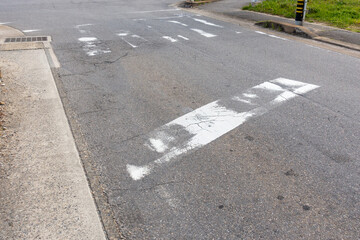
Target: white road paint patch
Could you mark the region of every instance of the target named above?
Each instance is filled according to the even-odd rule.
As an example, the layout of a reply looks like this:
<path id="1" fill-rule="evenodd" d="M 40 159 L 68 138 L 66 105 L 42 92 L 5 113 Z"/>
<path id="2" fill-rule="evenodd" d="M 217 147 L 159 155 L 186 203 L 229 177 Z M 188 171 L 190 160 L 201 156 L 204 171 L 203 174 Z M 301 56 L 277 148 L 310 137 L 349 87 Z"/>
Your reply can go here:
<path id="1" fill-rule="evenodd" d="M 239 34 L 243 32 L 236 31 L 236 34 Z"/>
<path id="2" fill-rule="evenodd" d="M 119 33 L 116 35 L 121 36 L 128 36 L 130 34 L 126 32 L 122 33 Z"/>
<path id="3" fill-rule="evenodd" d="M 255 31 L 255 32 L 263 35 L 268 35 L 266 33 L 259 31 Z"/>
<path id="4" fill-rule="evenodd" d="M 150 173 L 150 168 L 149 170 L 146 166 L 144 167 L 139 167 L 131 165 L 127 165 L 127 170 L 131 176 L 134 180 L 139 180 Z"/>
<path id="5" fill-rule="evenodd" d="M 24 30 L 21 32 L 28 33 L 41 31 L 40 29 L 30 29 L 28 30 Z"/>
<path id="6" fill-rule="evenodd" d="M 4 25 L 12 23 L 13 22 L 4 22 L 0 23 L 0 25 Z"/>
<path id="7" fill-rule="evenodd" d="M 147 27 L 150 29 L 153 27 L 149 25 Z"/>
<path id="8" fill-rule="evenodd" d="M 279 78 L 274 80 L 262 83 L 249 89 L 240 95 L 225 99 L 221 99 L 208 104 L 182 116 L 153 131 L 149 136 L 155 136 L 148 140 L 151 144 L 155 143 L 157 150 L 153 147 L 155 151 L 163 153 L 163 155 L 147 165 L 141 166 L 127 165 L 127 170 L 133 180 L 139 180 L 148 175 L 157 168 L 159 168 L 175 159 L 179 156 L 202 147 L 218 138 L 244 123 L 250 119 L 258 117 L 279 106 L 285 102 L 293 98 L 318 88 L 319 86 L 287 79 L 283 78 Z M 245 100 L 239 96 L 246 96 L 252 99 L 252 101 L 238 101 L 238 99 Z"/>
<path id="9" fill-rule="evenodd" d="M 122 37 L 121 39 L 127 43 L 129 45 L 134 48 L 135 48 L 139 47 L 131 43 L 124 38 Z"/>
<path id="10" fill-rule="evenodd" d="M 93 37 L 84 37 L 77 39 L 81 42 L 93 42 L 99 40 L 97 38 Z"/>
<path id="11" fill-rule="evenodd" d="M 251 99 L 256 98 L 259 97 L 255 94 L 247 93 L 243 93 L 243 96 L 247 98 L 253 98 Z"/>
<path id="12" fill-rule="evenodd" d="M 91 26 L 94 24 L 79 24 L 81 25 L 76 25 L 75 28 L 79 28 L 87 26 Z"/>
<path id="13" fill-rule="evenodd" d="M 143 39 L 141 40 L 148 41 L 146 39 L 138 35 L 134 34 L 132 35 L 131 36 L 131 37 L 136 38 Z"/>
<path id="14" fill-rule="evenodd" d="M 268 34 L 268 36 L 279 39 L 287 41 L 289 39 L 284 38 L 274 35 Z"/>
<path id="15" fill-rule="evenodd" d="M 173 23 L 180 25 L 185 26 L 187 27 L 188 25 L 178 21 L 170 20 L 172 21 L 168 21 L 168 22 Z"/>
<path id="16" fill-rule="evenodd" d="M 111 51 L 109 48 L 103 49 L 97 45 L 101 43 L 96 37 L 83 37 L 78 39 L 80 42 L 84 43 L 83 48 L 83 49 L 89 57 L 90 56 L 94 56 L 102 54 L 110 53 Z"/>
<path id="17" fill-rule="evenodd" d="M 169 36 L 163 36 L 162 38 L 166 39 L 172 42 L 173 43 L 178 41 L 178 40 L 173 38 Z"/>
<path id="18" fill-rule="evenodd" d="M 280 37 L 270 34 L 265 33 L 260 31 L 255 31 L 255 32 L 260 34 L 269 36 L 270 37 L 280 39 L 285 41 L 289 40 L 288 39 Z"/>
<path id="19" fill-rule="evenodd" d="M 162 153 L 166 150 L 167 150 L 168 146 L 164 144 L 163 140 L 159 139 L 150 138 L 149 140 L 150 144 L 151 145 L 147 145 L 149 148 L 157 152 Z"/>
<path id="20" fill-rule="evenodd" d="M 198 29 L 196 29 L 192 28 L 191 30 L 196 32 L 203 36 L 207 37 L 208 38 L 216 37 L 217 35 L 210 33 L 208 33 L 202 30 Z"/>
<path id="21" fill-rule="evenodd" d="M 198 22 L 203 23 L 203 24 L 216 27 L 223 28 L 223 26 L 218 25 L 207 21 L 202 19 L 194 18 L 192 19 Z"/>
<path id="22" fill-rule="evenodd" d="M 190 39 L 181 35 L 177 35 L 178 37 L 188 41 Z"/>

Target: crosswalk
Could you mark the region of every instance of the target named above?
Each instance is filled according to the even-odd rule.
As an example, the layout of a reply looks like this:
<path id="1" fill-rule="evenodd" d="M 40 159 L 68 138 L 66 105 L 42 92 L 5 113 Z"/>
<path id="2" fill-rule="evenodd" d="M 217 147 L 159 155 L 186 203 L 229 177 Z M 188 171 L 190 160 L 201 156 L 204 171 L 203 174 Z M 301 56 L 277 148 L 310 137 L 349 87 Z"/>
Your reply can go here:
<path id="1" fill-rule="evenodd" d="M 125 49 L 137 49 L 153 43 L 168 44 L 184 44 L 197 43 L 207 41 L 216 41 L 217 38 L 233 40 L 235 38 L 241 39 L 241 35 L 248 34 L 255 38 L 266 37 L 278 40 L 287 40 L 287 39 L 263 32 L 246 29 L 242 29 L 238 26 L 230 26 L 223 22 L 197 15 L 185 14 L 175 11 L 163 12 L 160 17 L 153 12 L 147 12 L 141 13 L 147 17 L 127 19 L 130 23 L 125 21 L 118 24 L 122 27 L 118 29 L 106 29 L 112 31 L 106 39 L 97 34 L 95 29 L 99 29 L 100 24 L 92 23 L 84 23 L 73 26 L 74 30 L 79 34 L 77 40 L 81 45 L 82 50 L 90 57 L 104 54 L 108 54 L 112 52 L 110 48 L 102 45 L 102 42 L 110 39 L 116 41 L 123 41 Z M 83 41 L 86 39 L 92 39 L 92 41 Z"/>

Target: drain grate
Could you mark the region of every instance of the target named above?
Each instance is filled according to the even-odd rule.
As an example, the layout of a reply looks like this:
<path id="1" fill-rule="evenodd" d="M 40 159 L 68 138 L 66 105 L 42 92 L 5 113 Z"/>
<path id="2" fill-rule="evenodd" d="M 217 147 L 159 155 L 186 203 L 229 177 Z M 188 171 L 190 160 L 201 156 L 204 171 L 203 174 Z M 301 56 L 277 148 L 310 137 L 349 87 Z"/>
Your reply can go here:
<path id="1" fill-rule="evenodd" d="M 36 37 L 23 37 L 11 38 L 7 38 L 5 39 L 5 43 L 14 42 L 41 42 L 48 41 L 48 37 L 44 36 L 38 36 Z"/>

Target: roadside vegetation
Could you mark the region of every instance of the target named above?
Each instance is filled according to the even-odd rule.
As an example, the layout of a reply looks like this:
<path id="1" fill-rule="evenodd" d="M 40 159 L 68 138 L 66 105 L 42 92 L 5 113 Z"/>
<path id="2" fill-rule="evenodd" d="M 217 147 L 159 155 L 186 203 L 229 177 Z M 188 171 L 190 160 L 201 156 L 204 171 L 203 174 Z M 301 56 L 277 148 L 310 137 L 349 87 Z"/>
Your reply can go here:
<path id="1" fill-rule="evenodd" d="M 356 32 L 360 32 L 360 0 L 309 0 L 307 6 L 306 21 L 313 22 L 321 22 L 333 26 L 349 30 Z M 289 18 L 295 18 L 295 11 L 297 3 L 297 0 L 265 0 L 258 4 L 253 5 L 249 4 L 248 6 L 243 7 L 243 10 L 248 10 L 272 14 L 281 16 Z"/>

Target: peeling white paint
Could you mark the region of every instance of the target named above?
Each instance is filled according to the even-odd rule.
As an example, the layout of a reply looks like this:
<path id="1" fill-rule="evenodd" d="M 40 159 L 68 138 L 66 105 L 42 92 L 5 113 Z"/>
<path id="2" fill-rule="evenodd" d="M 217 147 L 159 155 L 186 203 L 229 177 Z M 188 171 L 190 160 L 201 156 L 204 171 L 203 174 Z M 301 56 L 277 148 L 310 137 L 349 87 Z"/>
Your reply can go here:
<path id="1" fill-rule="evenodd" d="M 184 26 L 188 26 L 188 25 L 178 21 L 170 20 L 172 21 L 168 21 L 168 22 L 178 24 Z"/>
<path id="2" fill-rule="evenodd" d="M 84 24 L 76 25 L 75 28 L 79 28 L 87 26 L 91 26 L 94 24 L 91 24 L 87 23 L 89 24 Z"/>
<path id="3" fill-rule="evenodd" d="M 207 21 L 202 19 L 193 18 L 193 20 L 197 21 L 198 22 L 203 23 L 203 24 L 216 27 L 223 28 L 223 26 L 218 25 Z"/>
<path id="4" fill-rule="evenodd" d="M 28 33 L 41 31 L 40 29 L 30 29 L 28 30 L 24 30 L 21 32 Z"/>
<path id="5" fill-rule="evenodd" d="M 156 168 L 160 167 L 174 159 L 178 156 L 199 148 L 211 142 L 244 123 L 249 119 L 263 115 L 272 109 L 293 98 L 299 96 L 298 93 L 304 94 L 319 87 L 319 86 L 282 78 L 265 82 L 247 90 L 242 95 L 258 101 L 253 103 L 236 96 L 229 99 L 224 99 L 227 104 L 233 105 L 231 109 L 222 105 L 222 100 L 215 101 L 182 116 L 174 120 L 154 131 L 151 135 L 156 137 L 149 139 L 150 143 L 155 150 L 160 153 L 164 153 L 164 155 L 144 166 L 127 165 L 127 170 L 133 180 L 139 180 L 149 174 Z M 238 104 L 245 104 L 257 105 L 250 110 L 243 112 L 238 112 L 234 110 Z M 271 101 L 264 101 L 260 98 L 268 99 L 270 95 Z M 180 137 L 178 134 L 180 129 L 183 133 Z M 172 147 L 169 147 L 170 142 Z M 259 94 L 252 93 L 256 92 Z"/>
<path id="6" fill-rule="evenodd" d="M 91 42 L 99 40 L 98 39 L 94 37 L 84 37 L 77 39 L 82 42 Z"/>
<path id="7" fill-rule="evenodd" d="M 208 33 L 202 30 L 198 29 L 196 29 L 192 28 L 191 30 L 196 32 L 203 36 L 207 37 L 208 38 L 216 37 L 217 35 L 210 33 Z"/>
<path id="8" fill-rule="evenodd" d="M 149 167 L 139 167 L 131 165 L 127 165 L 127 170 L 132 178 L 132 179 L 137 180 L 139 180 L 150 173 L 150 169 L 147 168 Z"/>
<path id="9" fill-rule="evenodd" d="M 134 48 L 135 48 L 139 47 L 131 43 L 122 37 L 121 39 L 124 41 L 129 45 Z"/>
<path id="10" fill-rule="evenodd" d="M 172 42 L 173 43 L 178 41 L 178 40 L 173 38 L 169 36 L 163 36 L 162 38 L 166 39 Z"/>
<path id="11" fill-rule="evenodd" d="M 177 35 L 178 37 L 188 41 L 190 39 L 181 35 Z"/>
<path id="12" fill-rule="evenodd" d="M 257 98 L 259 97 L 255 94 L 249 93 L 243 93 L 243 95 L 244 97 L 254 99 L 252 98 Z"/>

